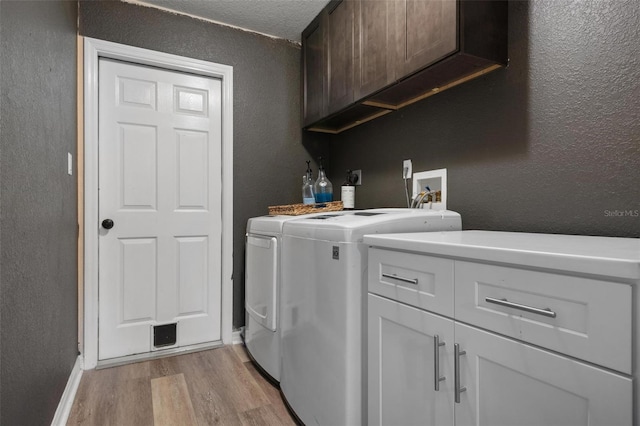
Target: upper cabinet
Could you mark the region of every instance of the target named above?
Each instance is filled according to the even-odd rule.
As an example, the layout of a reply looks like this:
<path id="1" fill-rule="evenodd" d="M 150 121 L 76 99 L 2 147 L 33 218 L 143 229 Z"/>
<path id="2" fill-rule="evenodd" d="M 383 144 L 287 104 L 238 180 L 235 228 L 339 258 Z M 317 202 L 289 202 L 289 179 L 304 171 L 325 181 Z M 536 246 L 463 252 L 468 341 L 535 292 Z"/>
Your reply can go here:
<path id="1" fill-rule="evenodd" d="M 379 1 L 355 1 L 354 78 L 354 98 L 358 100 L 394 82 L 396 73 L 395 69 L 396 59 L 390 52 L 395 52 L 396 40 L 395 6 L 398 2 L 391 0 L 381 0 Z"/>
<path id="2" fill-rule="evenodd" d="M 321 24 L 322 14 L 313 21 L 302 34 L 302 42 L 303 102 L 303 122 L 305 126 L 317 121 L 326 116 L 326 112 L 324 96 L 324 80 L 326 73 L 325 69 L 324 46 L 324 26 Z"/>
<path id="3" fill-rule="evenodd" d="M 325 22 L 326 32 L 325 44 L 326 56 L 326 70 L 325 74 L 327 91 L 327 112 L 331 114 L 354 102 L 353 79 L 353 73 L 355 36 L 354 1 L 350 0 L 330 3 Z"/>
<path id="4" fill-rule="evenodd" d="M 304 125 L 307 130 L 337 133 L 415 102 L 501 67 L 507 65 L 507 1 L 452 0 L 343 0 L 331 2 L 303 33 L 303 57 Z M 309 54 L 309 49 L 321 49 L 324 53 L 320 64 L 323 80 L 320 94 L 311 93 L 320 86 L 317 81 L 317 74 L 310 75 L 308 71 L 319 72 L 315 65 L 307 62 L 315 57 Z M 322 110 L 319 117 L 308 112 Z M 322 101 L 308 105 L 309 100 Z M 321 37 L 323 45 L 317 46 Z"/>
<path id="5" fill-rule="evenodd" d="M 458 49 L 457 30 L 457 8 L 458 4 L 456 0 L 438 0 L 434 1 L 414 0 L 397 1 L 396 20 L 396 28 L 398 29 L 395 42 L 396 72 L 398 76 L 409 75 L 453 53 Z"/>

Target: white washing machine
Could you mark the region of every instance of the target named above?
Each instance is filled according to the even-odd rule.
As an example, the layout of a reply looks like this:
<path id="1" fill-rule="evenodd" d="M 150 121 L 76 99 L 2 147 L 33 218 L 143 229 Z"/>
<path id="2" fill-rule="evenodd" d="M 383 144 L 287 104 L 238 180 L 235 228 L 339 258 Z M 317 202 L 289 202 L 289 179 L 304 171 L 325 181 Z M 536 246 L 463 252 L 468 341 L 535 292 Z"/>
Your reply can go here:
<path id="1" fill-rule="evenodd" d="M 362 241 L 364 234 L 461 230 L 461 216 L 453 211 L 439 211 L 416 209 L 373 209 L 340 215 L 329 214 L 287 221 L 284 225 L 282 237 L 282 277 L 281 312 L 282 364 L 280 387 L 287 402 L 301 421 L 307 425 L 366 425 L 366 349 L 366 333 L 362 332 L 367 316 L 366 307 L 367 247 Z"/>

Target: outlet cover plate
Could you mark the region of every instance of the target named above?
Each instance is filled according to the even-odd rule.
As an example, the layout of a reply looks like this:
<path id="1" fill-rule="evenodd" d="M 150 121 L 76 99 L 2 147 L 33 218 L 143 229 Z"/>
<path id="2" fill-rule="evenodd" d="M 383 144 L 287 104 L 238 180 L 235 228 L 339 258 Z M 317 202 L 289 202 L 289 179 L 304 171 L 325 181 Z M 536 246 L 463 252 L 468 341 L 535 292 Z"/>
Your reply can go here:
<path id="1" fill-rule="evenodd" d="M 352 173 L 353 174 L 358 176 L 358 178 L 355 184 L 357 186 L 361 185 L 362 183 L 362 173 L 361 169 L 357 169 L 359 170 L 353 170 Z"/>
<path id="2" fill-rule="evenodd" d="M 403 170 L 402 168 L 403 175 L 403 179 L 410 179 L 412 176 L 412 160 L 410 159 L 406 159 L 408 160 L 403 160 Z M 406 173 L 405 174 L 405 169 L 407 169 Z"/>

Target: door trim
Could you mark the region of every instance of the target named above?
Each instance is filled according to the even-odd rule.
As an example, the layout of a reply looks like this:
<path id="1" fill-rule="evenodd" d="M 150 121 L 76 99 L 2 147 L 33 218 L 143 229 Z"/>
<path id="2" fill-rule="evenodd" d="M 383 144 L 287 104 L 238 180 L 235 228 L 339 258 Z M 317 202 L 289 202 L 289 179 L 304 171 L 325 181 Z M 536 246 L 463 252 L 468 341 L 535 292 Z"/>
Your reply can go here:
<path id="1" fill-rule="evenodd" d="M 84 37 L 84 191 L 84 222 L 86 229 L 84 233 L 84 343 L 83 352 L 85 369 L 94 369 L 98 363 L 98 237 L 97 226 L 99 218 L 98 211 L 98 61 L 100 57 L 127 61 L 137 64 L 153 66 L 169 70 L 184 72 L 222 79 L 222 205 L 221 314 L 221 338 L 223 344 L 232 344 L 233 283 L 232 279 L 233 265 L 232 257 L 233 243 L 233 67 L 195 59 Z"/>

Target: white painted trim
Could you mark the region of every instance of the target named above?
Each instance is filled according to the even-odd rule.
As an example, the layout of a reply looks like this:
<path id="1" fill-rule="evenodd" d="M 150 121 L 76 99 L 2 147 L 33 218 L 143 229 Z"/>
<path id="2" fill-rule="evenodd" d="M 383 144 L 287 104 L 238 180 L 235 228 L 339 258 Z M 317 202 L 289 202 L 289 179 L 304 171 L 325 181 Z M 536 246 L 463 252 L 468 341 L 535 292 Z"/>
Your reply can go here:
<path id="1" fill-rule="evenodd" d="M 239 328 L 241 329 L 235 330 L 233 331 L 232 336 L 232 344 L 235 345 L 244 343 L 244 341 L 242 337 L 242 335 L 244 331 L 244 327 Z"/>
<path id="2" fill-rule="evenodd" d="M 73 405 L 74 399 L 82 377 L 83 372 L 82 365 L 82 358 L 80 354 L 77 358 L 68 380 L 64 391 L 62 395 L 52 421 L 51 426 L 62 426 L 66 424 Z"/>
<path id="3" fill-rule="evenodd" d="M 98 57 L 115 59 L 210 77 L 220 78 L 222 82 L 222 263 L 221 283 L 222 291 L 221 304 L 221 336 L 223 345 L 232 343 L 233 261 L 232 257 L 233 241 L 233 67 L 195 59 L 84 37 L 84 67 L 85 175 L 84 182 L 85 204 L 84 214 L 85 232 L 84 270 L 85 278 L 84 290 L 85 314 L 84 365 L 86 369 L 96 368 L 98 357 L 98 175 Z"/>

